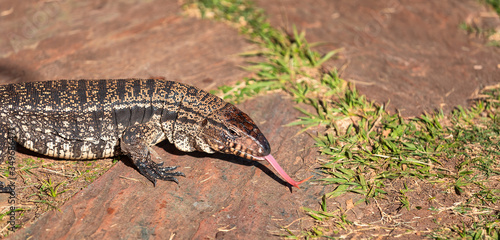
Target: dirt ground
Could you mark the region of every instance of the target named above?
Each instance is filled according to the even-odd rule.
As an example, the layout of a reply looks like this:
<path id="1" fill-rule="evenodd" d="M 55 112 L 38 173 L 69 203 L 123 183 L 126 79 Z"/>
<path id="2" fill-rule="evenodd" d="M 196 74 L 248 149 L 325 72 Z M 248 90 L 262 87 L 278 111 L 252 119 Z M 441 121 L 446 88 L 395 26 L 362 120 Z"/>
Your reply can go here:
<path id="1" fill-rule="evenodd" d="M 0 83 L 56 79 L 149 77 L 161 76 L 210 90 L 225 84 L 232 84 L 250 74 L 241 69 L 247 59 L 237 54 L 257 48 L 225 24 L 185 17 L 177 1 L 167 0 L 78 1 L 74 0 L 47 1 L 33 0 L 28 1 L 5 0 L 0 7 Z M 457 105 L 467 105 L 469 98 L 482 87 L 498 83 L 500 74 L 500 49 L 486 45 L 484 38 L 460 29 L 460 24 L 468 21 L 480 26 L 499 27 L 499 18 L 484 6 L 473 0 L 412 1 L 324 0 L 292 0 L 266 1 L 258 0 L 256 4 L 267 12 L 273 25 L 289 31 L 292 24 L 307 31 L 308 42 L 326 42 L 317 49 L 324 52 L 343 47 L 340 58 L 329 61 L 326 66 L 340 68 L 342 77 L 353 82 L 368 99 L 381 103 L 389 102 L 389 108 L 406 116 L 414 116 L 440 108 L 449 111 Z M 285 233 L 279 229 L 285 226 L 295 231 L 312 226 L 313 221 L 301 211 L 301 207 L 318 209 L 321 196 L 331 189 L 311 181 L 292 191 L 265 165 L 222 154 L 181 153 L 166 142 L 156 148 L 166 162 L 180 167 L 187 177 L 179 179 L 181 183 L 161 182 L 154 188 L 125 160 L 119 162 L 94 182 L 77 193 L 59 209 L 48 212 L 13 235 L 11 239 L 24 239 L 31 235 L 41 239 L 53 238 L 84 239 L 108 238 L 161 239 L 269 239 Z M 445 209 L 466 198 L 451 192 L 444 192 L 433 185 L 422 182 L 408 182 L 408 187 L 416 190 L 407 194 L 420 210 L 399 209 L 395 197 L 404 182 L 395 180 L 388 189 L 393 189 L 384 200 L 357 205 L 346 213 L 350 221 L 372 223 L 345 234 L 347 238 L 360 239 L 369 235 L 388 239 L 399 238 L 419 239 L 440 224 L 463 224 L 462 219 Z M 307 134 L 297 134 L 300 128 L 283 126 L 300 116 L 291 100 L 285 94 L 273 93 L 237 105 L 256 121 L 271 143 L 273 155 L 294 179 L 303 179 L 315 173 L 317 151 L 312 147 L 314 142 Z M 360 195 L 346 194 L 329 201 L 345 209 Z M 428 211 L 428 207 L 444 208 L 438 214 Z M 429 199 L 439 199 L 440 206 Z M 455 162 L 449 160 L 451 170 Z"/>

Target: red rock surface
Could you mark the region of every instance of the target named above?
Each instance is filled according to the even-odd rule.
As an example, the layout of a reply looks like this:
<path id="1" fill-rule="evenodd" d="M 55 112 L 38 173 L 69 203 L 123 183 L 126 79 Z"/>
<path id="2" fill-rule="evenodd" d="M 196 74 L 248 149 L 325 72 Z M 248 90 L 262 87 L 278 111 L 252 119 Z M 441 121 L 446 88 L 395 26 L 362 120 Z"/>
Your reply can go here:
<path id="1" fill-rule="evenodd" d="M 158 0 L 154 1 L 74 1 L 70 0 L 58 1 L 3 1 L 0 12 L 12 9 L 12 13 L 1 18 L 0 27 L 0 57 L 0 83 L 8 83 L 14 81 L 27 81 L 57 79 L 96 78 L 120 78 L 160 76 L 170 79 L 193 84 L 205 89 L 212 89 L 217 86 L 234 82 L 249 74 L 239 68 L 245 61 L 236 55 L 254 48 L 233 30 L 223 24 L 183 17 L 177 1 Z"/>
<path id="2" fill-rule="evenodd" d="M 223 23 L 193 19 L 183 16 L 176 0 L 81 1 L 71 0 L 49 1 L 3 0 L 0 9 L 0 83 L 68 78 L 113 78 L 163 76 L 209 90 L 224 84 L 231 84 L 249 74 L 239 68 L 245 60 L 236 54 L 256 48 Z M 316 209 L 325 187 L 309 181 L 291 193 L 282 180 L 269 170 L 269 166 L 222 154 L 208 155 L 199 153 L 187 154 L 177 151 L 169 143 L 162 143 L 156 148 L 165 162 L 170 165 L 178 165 L 187 177 L 178 179 L 181 183 L 159 182 L 155 188 L 129 164 L 120 162 L 87 188 L 77 194 L 57 211 L 48 212 L 37 221 L 13 235 L 12 239 L 24 239 L 31 236 L 35 239 L 97 239 L 101 238 L 156 239 L 215 239 L 270 239 L 283 225 L 296 230 L 309 226 L 300 206 Z M 500 57 L 497 48 L 486 47 L 483 43 L 458 29 L 460 22 L 473 12 L 483 10 L 474 0 L 433 2 L 415 1 L 299 1 L 285 0 L 280 1 L 257 1 L 269 12 L 274 26 L 283 26 L 283 21 L 307 29 L 309 41 L 327 41 L 330 45 L 322 46 L 322 52 L 344 46 L 343 59 L 328 63 L 335 65 L 348 64 L 342 76 L 357 83 L 357 87 L 371 99 L 384 102 L 391 98 L 391 106 L 399 108 L 406 116 L 443 106 L 450 108 L 458 104 L 464 104 L 473 91 L 484 85 L 498 82 Z M 278 93 L 252 99 L 239 106 L 258 123 L 271 144 L 273 155 L 294 179 L 300 180 L 311 175 L 316 163 L 316 153 L 310 136 L 296 133 L 300 129 L 282 126 L 300 116 L 289 99 Z M 334 200 L 341 205 L 360 195 L 346 194 Z M 364 212 L 362 206 L 352 210 L 359 219 L 374 212 Z M 475 65 L 482 66 L 482 70 L 474 70 Z"/>
<path id="3" fill-rule="evenodd" d="M 287 29 L 291 34 L 292 24 L 305 31 L 308 42 L 322 42 L 327 44 L 319 48 L 323 53 L 343 47 L 342 59 L 328 62 L 330 66 L 336 65 L 339 69 L 346 68 L 342 75 L 345 79 L 355 83 L 357 88 L 369 99 L 382 104 L 390 101 L 389 108 L 393 112 L 397 109 L 405 116 L 418 116 L 424 111 L 432 111 L 442 108 L 447 112 L 458 105 L 467 106 L 467 101 L 475 91 L 485 86 L 499 83 L 500 72 L 500 48 L 486 45 L 484 40 L 468 34 L 459 28 L 461 23 L 470 22 L 489 22 L 490 27 L 500 28 L 500 21 L 494 12 L 474 0 L 452 0 L 430 1 L 399 0 L 383 1 L 353 0 L 323 0 L 311 1 L 293 0 L 271 1 L 257 0 L 257 5 L 266 10 L 273 26 Z"/>

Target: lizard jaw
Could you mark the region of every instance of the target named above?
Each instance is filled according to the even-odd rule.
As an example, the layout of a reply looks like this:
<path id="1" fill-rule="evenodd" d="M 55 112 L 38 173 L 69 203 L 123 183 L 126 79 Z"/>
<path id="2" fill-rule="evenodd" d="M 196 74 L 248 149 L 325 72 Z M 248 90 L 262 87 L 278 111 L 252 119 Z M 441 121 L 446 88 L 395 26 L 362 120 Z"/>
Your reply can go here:
<path id="1" fill-rule="evenodd" d="M 249 149 L 251 148 L 247 148 L 240 144 L 231 143 L 223 144 L 222 142 L 218 142 L 218 146 L 216 150 L 220 152 L 221 152 L 238 156 L 246 159 L 253 160 L 262 160 L 262 157 L 256 156 L 252 153 L 254 152 Z"/>

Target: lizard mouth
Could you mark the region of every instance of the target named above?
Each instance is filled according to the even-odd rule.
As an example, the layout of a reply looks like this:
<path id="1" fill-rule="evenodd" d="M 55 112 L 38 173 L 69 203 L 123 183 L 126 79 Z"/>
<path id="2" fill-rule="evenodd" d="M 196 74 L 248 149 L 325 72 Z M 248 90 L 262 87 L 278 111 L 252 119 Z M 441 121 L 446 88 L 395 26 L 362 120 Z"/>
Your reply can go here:
<path id="1" fill-rule="evenodd" d="M 247 159 L 252 160 L 265 160 L 261 157 L 257 156 L 254 155 L 252 150 L 241 145 L 242 144 L 229 143 L 226 145 L 223 144 L 219 145 L 219 151 L 220 151 L 224 153 L 231 154 Z"/>

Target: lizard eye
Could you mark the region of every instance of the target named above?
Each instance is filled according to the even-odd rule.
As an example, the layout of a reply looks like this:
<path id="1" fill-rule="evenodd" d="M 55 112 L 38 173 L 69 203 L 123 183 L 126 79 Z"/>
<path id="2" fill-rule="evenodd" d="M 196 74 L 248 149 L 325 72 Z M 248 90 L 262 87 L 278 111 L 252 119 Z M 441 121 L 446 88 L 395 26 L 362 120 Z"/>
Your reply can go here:
<path id="1" fill-rule="evenodd" d="M 229 132 L 232 136 L 238 137 L 241 135 L 237 132 L 232 128 L 228 128 Z"/>

